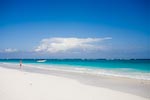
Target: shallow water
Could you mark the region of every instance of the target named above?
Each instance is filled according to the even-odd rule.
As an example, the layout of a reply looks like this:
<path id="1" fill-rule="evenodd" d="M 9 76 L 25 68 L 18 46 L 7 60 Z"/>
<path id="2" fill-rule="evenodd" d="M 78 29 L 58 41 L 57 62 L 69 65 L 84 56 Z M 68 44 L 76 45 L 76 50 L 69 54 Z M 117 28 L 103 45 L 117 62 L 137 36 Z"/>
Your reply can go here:
<path id="1" fill-rule="evenodd" d="M 150 80 L 150 60 L 143 59 L 131 60 L 115 60 L 97 59 L 61 59 L 48 59 L 44 62 L 38 62 L 38 60 L 36 59 L 24 59 L 22 60 L 23 64 L 27 64 L 34 67 L 49 68 L 49 69 L 58 70 L 74 72 L 85 73 L 99 75 L 108 75 L 124 77 L 128 77 L 132 78 L 141 79 Z M 3 63 L 13 63 L 18 64 L 20 60 L 21 59 L 1 59 L 0 62 Z"/>

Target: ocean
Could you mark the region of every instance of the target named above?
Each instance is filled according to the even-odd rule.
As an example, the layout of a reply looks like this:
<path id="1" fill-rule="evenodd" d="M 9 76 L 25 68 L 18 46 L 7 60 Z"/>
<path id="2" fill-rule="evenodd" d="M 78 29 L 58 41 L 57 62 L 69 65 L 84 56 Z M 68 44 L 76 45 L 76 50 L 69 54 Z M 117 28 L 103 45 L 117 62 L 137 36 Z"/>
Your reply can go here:
<path id="1" fill-rule="evenodd" d="M 69 71 L 72 72 L 83 73 L 97 75 L 107 75 L 123 77 L 134 78 L 139 79 L 150 80 L 150 59 L 137 59 L 123 60 L 117 59 L 111 60 L 113 59 L 45 59 L 45 61 L 44 61 L 37 59 L 22 59 L 22 63 L 34 67 L 47 68 L 53 70 Z M 0 59 L 0 63 L 8 63 L 19 64 L 20 60 L 21 59 Z"/>

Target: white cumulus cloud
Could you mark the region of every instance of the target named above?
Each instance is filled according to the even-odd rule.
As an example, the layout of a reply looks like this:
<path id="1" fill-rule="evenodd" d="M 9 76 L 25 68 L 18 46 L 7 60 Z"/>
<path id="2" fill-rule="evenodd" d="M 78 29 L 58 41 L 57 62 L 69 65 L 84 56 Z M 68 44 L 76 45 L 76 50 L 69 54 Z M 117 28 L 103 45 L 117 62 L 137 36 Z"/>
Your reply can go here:
<path id="1" fill-rule="evenodd" d="M 8 48 L 3 51 L 9 53 L 15 52 L 19 51 L 16 49 Z"/>
<path id="2" fill-rule="evenodd" d="M 54 37 L 56 38 L 51 38 L 43 39 L 41 40 L 39 46 L 36 47 L 35 51 L 38 52 L 44 52 L 55 53 L 60 52 L 71 51 L 71 50 L 75 51 L 78 50 L 76 51 L 81 50 L 83 51 L 88 50 L 100 50 L 105 48 L 103 46 L 98 44 L 99 43 L 105 40 L 111 39 L 111 37 L 99 38 L 76 38 L 74 37 L 70 38 L 66 38 Z"/>

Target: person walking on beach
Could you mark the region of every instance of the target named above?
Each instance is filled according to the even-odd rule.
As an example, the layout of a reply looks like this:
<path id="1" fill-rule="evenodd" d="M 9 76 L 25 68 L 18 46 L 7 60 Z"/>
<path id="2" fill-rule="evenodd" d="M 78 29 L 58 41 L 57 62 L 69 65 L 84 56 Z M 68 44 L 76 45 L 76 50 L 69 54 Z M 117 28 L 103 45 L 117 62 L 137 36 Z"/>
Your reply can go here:
<path id="1" fill-rule="evenodd" d="M 20 70 L 22 67 L 22 60 L 20 60 Z"/>

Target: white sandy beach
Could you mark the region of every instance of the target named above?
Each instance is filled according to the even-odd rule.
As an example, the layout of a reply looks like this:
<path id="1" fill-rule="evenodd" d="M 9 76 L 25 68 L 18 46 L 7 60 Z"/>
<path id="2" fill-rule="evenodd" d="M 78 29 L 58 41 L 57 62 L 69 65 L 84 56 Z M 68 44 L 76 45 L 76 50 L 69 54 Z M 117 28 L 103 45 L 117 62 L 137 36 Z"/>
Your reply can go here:
<path id="1" fill-rule="evenodd" d="M 41 74 L 37 73 L 33 73 L 27 72 L 21 70 L 9 69 L 0 67 L 0 100 L 149 100 L 143 97 L 127 93 L 117 91 L 101 87 L 97 87 L 89 85 L 82 84 L 82 83 L 76 80 L 67 78 L 50 75 Z"/>

